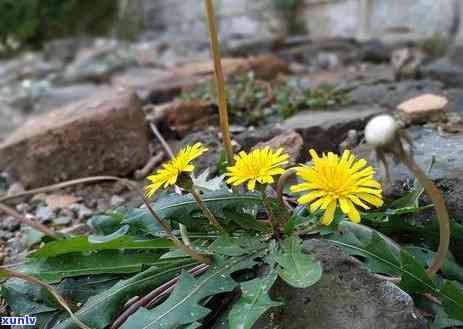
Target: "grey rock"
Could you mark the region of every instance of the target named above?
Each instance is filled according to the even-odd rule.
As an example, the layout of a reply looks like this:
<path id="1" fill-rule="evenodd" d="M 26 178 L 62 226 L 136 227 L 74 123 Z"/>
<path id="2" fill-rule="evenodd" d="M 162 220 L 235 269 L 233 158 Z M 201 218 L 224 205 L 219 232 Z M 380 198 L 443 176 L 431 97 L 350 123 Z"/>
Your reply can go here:
<path id="1" fill-rule="evenodd" d="M 267 141 L 275 137 L 284 132 L 283 130 L 278 127 L 261 127 L 257 128 L 252 128 L 248 129 L 243 132 L 236 135 L 233 139 L 240 145 L 242 149 L 248 151 L 258 144 L 258 143 Z"/>
<path id="2" fill-rule="evenodd" d="M 448 58 L 443 58 L 436 61 L 426 65 L 421 66 L 418 70 L 418 75 L 420 78 L 440 81 L 445 85 L 449 87 L 463 87 L 463 66 L 456 64 L 452 63 Z"/>
<path id="3" fill-rule="evenodd" d="M 88 83 L 83 84 L 75 84 L 68 86 L 59 87 L 51 86 L 42 92 L 40 96 L 35 103 L 34 108 L 34 112 L 38 112 L 40 113 L 49 111 L 69 104 L 78 101 L 95 96 L 102 93 L 109 91 L 109 87 Z"/>
<path id="4" fill-rule="evenodd" d="M 463 161 L 463 135 L 459 134 L 451 135 L 442 135 L 435 129 L 420 127 L 413 127 L 407 130 L 413 142 L 414 148 L 414 157 L 419 167 L 428 172 L 433 157 L 435 157 L 435 163 L 429 174 L 430 178 L 442 189 L 450 212 L 454 215 L 457 220 L 463 217 L 463 168 L 461 164 Z M 392 187 L 387 194 L 396 196 L 402 194 L 406 189 L 412 185 L 413 178 L 405 167 L 392 161 L 388 161 L 393 181 Z M 368 157 L 372 164 L 378 169 L 377 174 L 379 178 L 384 180 L 384 173 L 378 164 L 373 154 L 367 145 L 363 145 L 358 149 L 364 157 Z"/>
<path id="5" fill-rule="evenodd" d="M 350 97 L 355 103 L 364 104 L 377 104 L 387 109 L 394 110 L 401 103 L 409 99 L 428 93 L 438 95 L 444 95 L 443 85 L 437 81 L 423 80 L 421 81 L 409 80 L 400 82 L 380 83 L 360 86 L 356 88 L 350 93 Z"/>
<path id="6" fill-rule="evenodd" d="M 23 122 L 25 118 L 23 113 L 18 109 L 12 107 L 6 103 L 0 102 L 0 138 L 6 135 L 11 132 L 15 129 Z"/>
<path id="7" fill-rule="evenodd" d="M 321 280 L 312 287 L 305 289 L 293 288 L 279 280 L 271 290 L 271 295 L 274 300 L 282 300 L 286 305 L 271 310 L 264 315 L 253 328 L 258 329 L 301 329 L 305 328 L 316 329 L 334 328 L 339 329 L 427 329 L 427 323 L 415 309 L 413 301 L 411 297 L 392 283 L 379 279 L 365 269 L 362 264 L 353 258 L 344 255 L 341 250 L 323 241 L 317 240 L 308 240 L 303 244 L 306 252 L 315 254 L 322 263 L 323 273 Z"/>
<path id="8" fill-rule="evenodd" d="M 93 214 L 93 211 L 88 208 L 84 205 L 80 204 L 74 204 L 69 207 L 76 215 L 78 219 L 86 219 L 90 218 Z"/>
<path id="9" fill-rule="evenodd" d="M 284 131 L 290 130 L 294 130 L 303 136 L 304 143 L 304 151 L 313 148 L 320 152 L 331 150 L 336 151 L 339 145 L 346 139 L 348 131 L 352 129 L 359 130 L 363 128 L 368 119 L 378 114 L 386 112 L 384 108 L 372 105 L 356 105 L 337 110 L 329 110 L 315 111 L 309 110 L 300 112 L 285 121 L 281 127 Z"/>
<path id="10" fill-rule="evenodd" d="M 88 81 L 99 82 L 107 81 L 110 79 L 111 75 L 135 64 L 135 56 L 129 47 L 121 45 L 109 45 L 104 47 L 98 48 L 96 47 L 83 50 L 79 53 L 74 61 L 66 69 L 63 75 L 64 82 L 71 83 Z"/>

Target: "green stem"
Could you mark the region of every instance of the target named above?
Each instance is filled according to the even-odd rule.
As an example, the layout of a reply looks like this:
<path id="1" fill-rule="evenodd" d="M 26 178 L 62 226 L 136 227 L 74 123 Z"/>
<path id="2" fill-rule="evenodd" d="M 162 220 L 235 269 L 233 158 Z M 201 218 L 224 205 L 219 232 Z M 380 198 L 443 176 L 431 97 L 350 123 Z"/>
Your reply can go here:
<path id="1" fill-rule="evenodd" d="M 225 230 L 212 213 L 207 207 L 202 200 L 198 193 L 195 189 L 196 188 L 192 187 L 189 192 L 191 193 L 198 206 L 209 221 L 210 224 L 214 226 L 221 232 L 225 232 Z"/>
<path id="2" fill-rule="evenodd" d="M 186 245 L 176 238 L 168 224 L 164 223 L 160 216 L 156 213 L 147 200 L 143 195 L 143 200 L 145 205 L 155 220 L 158 224 L 164 230 L 166 234 L 172 241 L 177 248 L 183 251 L 187 254 L 193 259 L 201 262 L 206 264 L 210 264 L 212 262 L 209 258 L 197 253 L 190 247 Z"/>
<path id="3" fill-rule="evenodd" d="M 279 233 L 278 229 L 278 224 L 276 220 L 275 219 L 273 212 L 269 203 L 269 200 L 265 192 L 265 188 L 262 188 L 260 191 L 263 205 L 268 215 L 269 219 L 272 228 L 272 232 L 275 236 L 276 235 Z"/>

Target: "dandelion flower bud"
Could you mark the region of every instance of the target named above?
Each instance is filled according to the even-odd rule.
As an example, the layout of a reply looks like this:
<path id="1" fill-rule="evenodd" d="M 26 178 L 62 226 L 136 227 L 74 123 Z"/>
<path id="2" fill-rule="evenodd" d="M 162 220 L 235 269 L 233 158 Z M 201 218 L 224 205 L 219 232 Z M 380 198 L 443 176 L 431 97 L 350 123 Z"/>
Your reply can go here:
<path id="1" fill-rule="evenodd" d="M 369 121 L 365 128 L 365 138 L 368 143 L 376 148 L 379 147 L 383 147 L 390 144 L 395 139 L 398 128 L 398 124 L 392 116 L 388 115 L 380 115 L 375 117 Z"/>

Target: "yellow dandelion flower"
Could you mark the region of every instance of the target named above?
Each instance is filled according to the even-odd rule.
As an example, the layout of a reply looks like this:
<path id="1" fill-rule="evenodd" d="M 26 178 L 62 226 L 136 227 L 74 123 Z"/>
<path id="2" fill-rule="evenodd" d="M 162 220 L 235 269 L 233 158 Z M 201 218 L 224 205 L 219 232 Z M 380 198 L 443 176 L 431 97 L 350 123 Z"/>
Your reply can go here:
<path id="1" fill-rule="evenodd" d="M 238 155 L 235 156 L 235 165 L 227 167 L 228 172 L 227 172 L 226 176 L 230 176 L 226 182 L 236 186 L 247 182 L 247 186 L 250 191 L 254 191 L 257 182 L 261 184 L 269 184 L 274 182 L 273 176 L 283 174 L 284 170 L 281 166 L 288 163 L 289 156 L 280 148 L 275 152 L 268 147 L 261 149 L 255 149 L 248 154 L 242 150 Z"/>
<path id="2" fill-rule="evenodd" d="M 299 204 L 310 204 L 310 211 L 313 212 L 319 209 L 325 210 L 322 219 L 322 223 L 328 225 L 333 221 L 336 208 L 339 202 L 341 211 L 347 215 L 352 222 L 360 223 L 360 214 L 356 207 L 358 206 L 364 209 L 369 209 L 369 207 L 365 202 L 376 207 L 380 207 L 383 205 L 381 184 L 373 178 L 375 172 L 371 166 L 366 167 L 367 161 L 363 159 L 357 160 L 353 154 L 348 150 L 344 151 L 340 159 L 333 153 L 323 154 L 321 158 L 318 155 L 312 148 L 309 152 L 313 160 L 312 165 L 303 165 L 296 168 L 297 174 L 304 182 L 300 184 L 294 185 L 290 188 L 291 192 L 310 191 L 298 199 Z"/>
<path id="3" fill-rule="evenodd" d="M 145 187 L 146 196 L 151 197 L 162 185 L 163 189 L 176 184 L 178 177 L 183 173 L 189 173 L 193 171 L 194 167 L 190 162 L 201 155 L 208 150 L 200 143 L 195 143 L 197 144 L 187 146 L 179 151 L 173 159 L 166 163 L 152 175 L 146 178 L 152 182 Z"/>

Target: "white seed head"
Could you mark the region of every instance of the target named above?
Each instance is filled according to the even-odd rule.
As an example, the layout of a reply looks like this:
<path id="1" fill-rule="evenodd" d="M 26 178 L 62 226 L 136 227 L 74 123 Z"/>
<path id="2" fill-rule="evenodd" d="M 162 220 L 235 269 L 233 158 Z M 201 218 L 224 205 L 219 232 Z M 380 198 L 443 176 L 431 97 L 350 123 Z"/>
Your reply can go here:
<path id="1" fill-rule="evenodd" d="M 398 124 L 392 116 L 388 115 L 380 115 L 375 117 L 369 121 L 365 128 L 365 138 L 367 142 L 371 145 L 375 147 L 380 147 L 385 146 L 391 143 L 395 139 L 398 128 Z"/>

